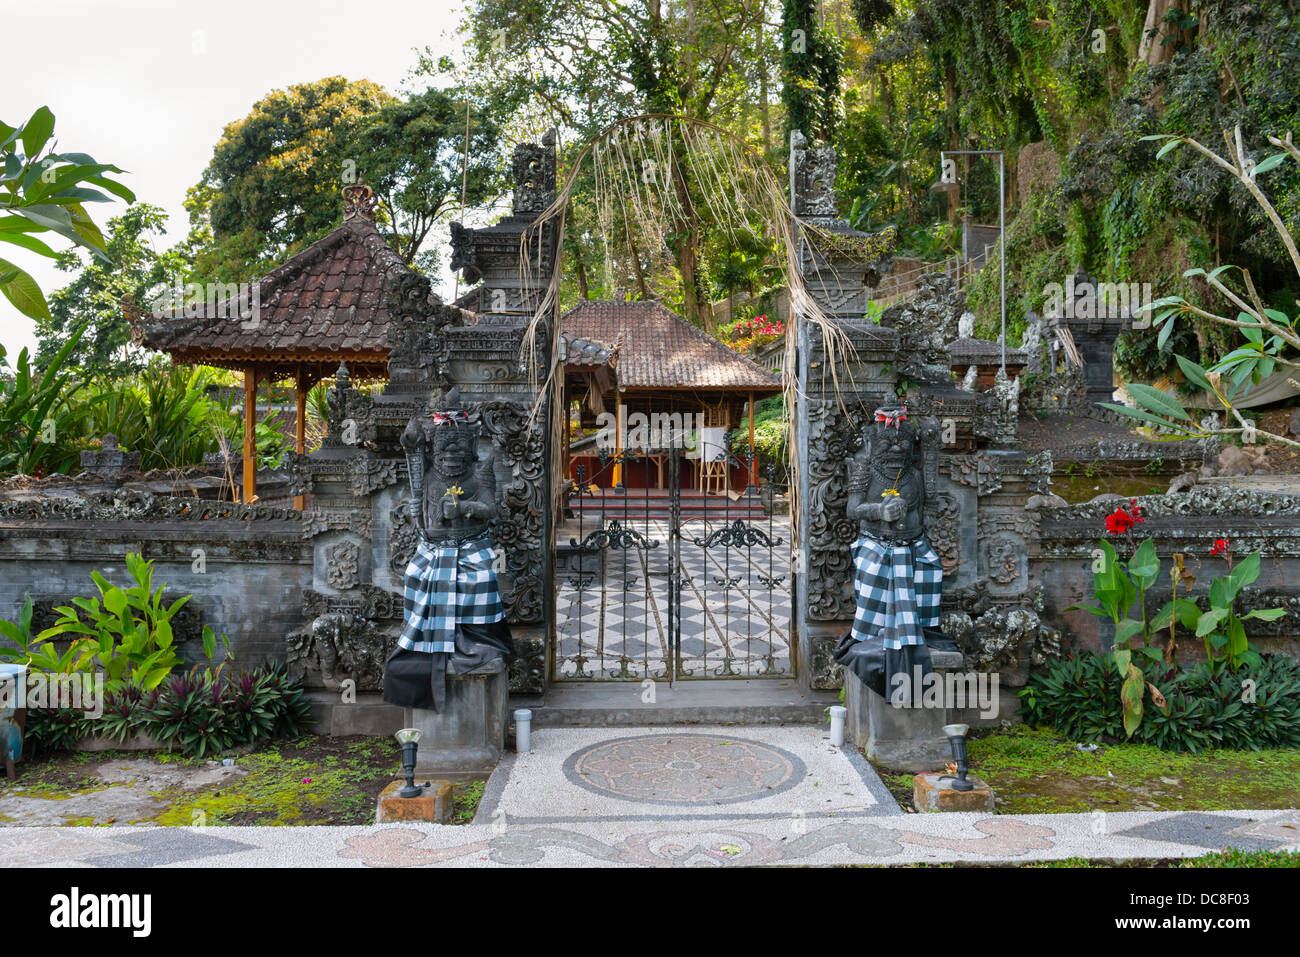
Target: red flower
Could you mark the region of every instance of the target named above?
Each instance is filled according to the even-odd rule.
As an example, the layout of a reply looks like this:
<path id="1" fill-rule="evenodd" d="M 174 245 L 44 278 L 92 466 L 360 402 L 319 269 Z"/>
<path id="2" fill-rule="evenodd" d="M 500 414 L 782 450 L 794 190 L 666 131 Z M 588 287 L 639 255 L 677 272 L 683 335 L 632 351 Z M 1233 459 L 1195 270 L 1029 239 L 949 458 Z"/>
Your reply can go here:
<path id="1" fill-rule="evenodd" d="M 1111 534 L 1121 534 L 1130 530 L 1136 522 L 1134 516 L 1122 509 L 1117 507 L 1116 511 L 1106 517 L 1105 521 L 1107 532 Z"/>
<path id="2" fill-rule="evenodd" d="M 1225 538 L 1216 540 L 1210 552 L 1211 557 L 1222 554 L 1230 550 L 1229 540 Z"/>

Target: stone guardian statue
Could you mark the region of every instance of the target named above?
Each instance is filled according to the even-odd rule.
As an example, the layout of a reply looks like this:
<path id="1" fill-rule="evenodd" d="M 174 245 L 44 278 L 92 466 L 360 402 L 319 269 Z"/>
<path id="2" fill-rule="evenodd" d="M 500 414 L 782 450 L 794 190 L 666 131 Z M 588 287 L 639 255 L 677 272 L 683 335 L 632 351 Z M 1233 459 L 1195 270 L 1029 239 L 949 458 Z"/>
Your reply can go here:
<path id="1" fill-rule="evenodd" d="M 908 419 L 906 406 L 877 408 L 873 421 L 864 428 L 862 449 L 848 462 L 848 518 L 859 521 L 859 536 L 852 548 L 857 609 L 852 630 L 840 640 L 834 659 L 858 676 L 870 689 L 896 703 L 912 701 L 912 691 L 931 670 L 930 653 L 926 646 L 926 631 L 937 640 L 942 578 L 942 563 L 924 534 L 923 518 L 925 506 L 924 453 L 921 431 Z"/>
<path id="2" fill-rule="evenodd" d="M 404 575 L 404 626 L 396 649 L 385 666 L 384 699 L 403 707 L 444 710 L 446 674 L 466 674 L 491 667 L 496 660 L 513 658 L 514 649 L 498 588 L 491 523 L 501 516 L 491 452 L 480 462 L 478 424 L 463 410 L 427 411 L 412 417 L 400 439 L 407 455 L 412 497 L 406 505 L 419 532 L 419 543 Z"/>

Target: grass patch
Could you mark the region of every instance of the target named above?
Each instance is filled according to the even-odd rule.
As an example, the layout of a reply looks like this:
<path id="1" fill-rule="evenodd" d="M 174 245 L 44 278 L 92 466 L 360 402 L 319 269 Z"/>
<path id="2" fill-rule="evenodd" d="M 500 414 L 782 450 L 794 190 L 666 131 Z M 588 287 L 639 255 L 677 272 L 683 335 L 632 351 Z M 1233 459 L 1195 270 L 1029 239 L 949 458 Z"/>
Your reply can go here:
<path id="1" fill-rule="evenodd" d="M 454 786 L 453 791 L 454 807 L 451 824 L 468 824 L 472 822 L 484 793 L 485 781 L 477 781 Z"/>
<path id="2" fill-rule="evenodd" d="M 163 825 L 340 825 L 373 823 L 379 793 L 400 771 L 400 749 L 391 738 L 330 738 L 308 734 L 295 740 L 270 743 L 259 750 L 238 759 L 238 766 L 248 774 L 218 787 L 189 791 L 179 788 L 156 793 L 170 806 L 155 820 Z"/>
<path id="3" fill-rule="evenodd" d="M 1239 849 L 1230 848 L 1197 857 L 1184 859 L 1178 865 L 1184 868 L 1300 868 L 1300 852 L 1276 851 L 1244 851 Z"/>
<path id="4" fill-rule="evenodd" d="M 1012 728 L 972 732 L 968 746 L 971 771 L 989 783 L 995 792 L 996 813 L 1086 813 L 1090 811 L 1288 809 L 1300 806 L 1300 750 L 1169 752 L 1147 745 L 1120 743 L 1098 745 L 1095 751 L 1084 751 L 1052 729 L 1018 725 Z M 913 775 L 875 766 L 884 784 L 905 811 L 913 811 Z"/>
<path id="5" fill-rule="evenodd" d="M 1021 726 L 973 734 L 968 745 L 972 770 L 994 787 L 999 813 L 1086 812 L 1090 811 L 1284 809 L 1297 807 L 1296 781 L 1300 779 L 1300 750 L 1169 752 L 1150 746 L 1124 743 L 1098 746 L 1095 751 L 1083 751 L 1053 730 Z"/>
<path id="6" fill-rule="evenodd" d="M 244 773 L 215 784 L 199 786 L 171 785 L 146 792 L 163 808 L 159 812 L 146 801 L 141 802 L 142 817 L 131 822 L 182 826 L 209 825 L 340 825 L 373 823 L 379 791 L 400 774 L 400 748 L 392 738 L 307 736 L 295 739 L 267 742 L 254 752 L 235 755 L 236 766 Z M 10 783 L 0 775 L 0 807 L 6 795 L 61 800 L 128 784 L 124 782 L 109 783 L 97 775 L 100 765 L 115 759 L 149 762 L 174 770 L 203 769 L 209 761 L 165 752 L 64 752 L 34 760 L 23 759 L 18 781 Z M 65 818 L 65 824 L 95 824 L 91 818 Z M 471 819 L 482 790 L 467 805 Z"/>

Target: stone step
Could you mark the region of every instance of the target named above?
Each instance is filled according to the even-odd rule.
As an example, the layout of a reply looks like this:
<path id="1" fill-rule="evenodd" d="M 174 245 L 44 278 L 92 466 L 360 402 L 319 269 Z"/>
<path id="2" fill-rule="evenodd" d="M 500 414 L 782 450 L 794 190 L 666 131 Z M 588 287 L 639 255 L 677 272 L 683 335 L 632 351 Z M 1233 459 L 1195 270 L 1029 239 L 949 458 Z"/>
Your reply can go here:
<path id="1" fill-rule="evenodd" d="M 671 688 L 663 681 L 654 683 L 654 703 L 642 700 L 647 691 L 642 682 L 552 682 L 544 696 L 511 696 L 510 709 L 527 708 L 533 710 L 533 728 L 560 727 L 820 724 L 828 722 L 827 707 L 840 702 L 837 692 L 819 692 L 810 697 L 802 693 L 792 679 L 712 679 L 679 681 Z"/>

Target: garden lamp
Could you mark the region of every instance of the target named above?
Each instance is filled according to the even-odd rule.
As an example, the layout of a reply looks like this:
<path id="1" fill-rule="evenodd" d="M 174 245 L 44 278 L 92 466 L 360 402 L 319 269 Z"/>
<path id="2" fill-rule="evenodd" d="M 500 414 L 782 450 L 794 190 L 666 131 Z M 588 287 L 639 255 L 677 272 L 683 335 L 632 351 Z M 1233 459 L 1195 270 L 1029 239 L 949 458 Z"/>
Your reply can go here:
<path id="1" fill-rule="evenodd" d="M 964 724 L 943 725 L 943 731 L 948 738 L 958 770 L 958 777 L 952 778 L 952 789 L 959 791 L 970 791 L 974 789 L 974 784 L 967 778 L 968 768 L 968 762 L 966 742 L 966 736 L 969 730 L 969 726 Z"/>
<path id="2" fill-rule="evenodd" d="M 406 784 L 399 792 L 399 796 L 403 798 L 412 798 L 421 796 L 428 785 L 415 785 L 414 779 L 417 752 L 422 733 L 418 728 L 407 728 L 397 731 L 395 736 L 401 745 L 402 751 L 402 765 L 406 779 Z"/>

